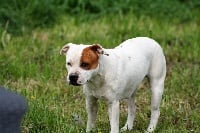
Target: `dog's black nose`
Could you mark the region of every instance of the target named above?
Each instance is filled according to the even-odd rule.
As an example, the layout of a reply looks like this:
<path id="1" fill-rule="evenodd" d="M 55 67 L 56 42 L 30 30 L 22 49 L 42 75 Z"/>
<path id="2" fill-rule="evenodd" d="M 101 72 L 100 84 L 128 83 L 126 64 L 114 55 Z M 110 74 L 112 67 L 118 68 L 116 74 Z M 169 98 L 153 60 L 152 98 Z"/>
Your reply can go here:
<path id="1" fill-rule="evenodd" d="M 69 75 L 69 80 L 75 82 L 78 80 L 78 74 L 74 73 L 73 73 Z"/>
<path id="2" fill-rule="evenodd" d="M 79 85 L 77 82 L 79 75 L 77 73 L 73 73 L 69 75 L 69 78 L 70 84 L 78 86 L 76 85 Z"/>

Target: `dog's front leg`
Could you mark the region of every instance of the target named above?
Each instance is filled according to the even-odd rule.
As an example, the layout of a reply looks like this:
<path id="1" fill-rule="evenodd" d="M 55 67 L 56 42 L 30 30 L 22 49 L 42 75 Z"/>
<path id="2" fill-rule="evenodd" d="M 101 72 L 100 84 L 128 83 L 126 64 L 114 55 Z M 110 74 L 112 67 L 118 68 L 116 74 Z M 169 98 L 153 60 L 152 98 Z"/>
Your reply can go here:
<path id="1" fill-rule="evenodd" d="M 126 100 L 128 107 L 128 115 L 126 123 L 122 129 L 121 127 L 121 131 L 123 131 L 130 130 L 128 131 L 132 130 L 133 126 L 133 122 L 135 117 L 136 108 L 135 103 L 135 97 L 134 99 L 135 95 L 135 92 L 130 98 Z"/>
<path id="2" fill-rule="evenodd" d="M 115 101 L 111 101 L 113 102 L 109 103 L 109 111 L 108 109 L 109 113 L 109 116 L 111 129 L 110 133 L 119 133 L 119 101 L 117 100 Z"/>
<path id="3" fill-rule="evenodd" d="M 97 98 L 96 98 L 92 96 L 87 96 L 86 99 L 86 106 L 88 118 L 87 123 L 87 127 L 86 132 L 90 132 L 91 130 L 95 128 L 95 122 L 97 115 L 98 107 Z"/>

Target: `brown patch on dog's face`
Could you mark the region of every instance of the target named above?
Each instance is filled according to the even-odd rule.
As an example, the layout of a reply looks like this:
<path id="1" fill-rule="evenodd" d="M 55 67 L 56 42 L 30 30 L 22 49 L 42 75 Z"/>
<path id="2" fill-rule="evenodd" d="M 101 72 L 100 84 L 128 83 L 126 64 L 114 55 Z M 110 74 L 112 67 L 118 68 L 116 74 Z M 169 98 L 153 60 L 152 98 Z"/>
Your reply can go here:
<path id="1" fill-rule="evenodd" d="M 98 64 L 99 55 L 98 53 L 98 49 L 100 49 L 102 48 L 98 45 L 93 45 L 88 47 L 84 49 L 83 48 L 82 55 L 80 61 L 80 66 L 82 69 L 89 70 L 97 68 Z"/>

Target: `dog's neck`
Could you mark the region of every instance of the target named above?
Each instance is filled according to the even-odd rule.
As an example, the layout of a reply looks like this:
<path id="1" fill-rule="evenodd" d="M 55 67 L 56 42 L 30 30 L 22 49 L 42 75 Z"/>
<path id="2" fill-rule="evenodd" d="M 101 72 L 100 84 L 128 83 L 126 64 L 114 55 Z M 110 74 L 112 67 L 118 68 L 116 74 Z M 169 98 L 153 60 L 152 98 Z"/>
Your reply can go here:
<path id="1" fill-rule="evenodd" d="M 101 55 L 99 59 L 99 69 L 98 73 L 101 75 L 105 75 L 109 73 L 111 68 L 116 67 L 114 68 L 118 67 L 118 61 L 116 60 L 119 60 L 119 57 L 118 57 L 116 52 L 115 49 L 104 49 L 104 50 L 106 54 L 107 55 Z"/>
<path id="2" fill-rule="evenodd" d="M 92 78 L 88 81 L 89 84 L 93 84 L 94 86 L 98 86 L 98 87 L 103 85 L 104 84 L 109 82 L 107 81 L 105 81 L 105 79 L 110 80 L 114 83 L 114 82 L 118 77 L 116 76 L 118 72 L 116 70 L 115 75 L 112 70 L 115 66 L 115 68 L 118 67 L 118 61 L 115 60 L 119 60 L 116 53 L 115 54 L 114 49 L 104 49 L 104 50 L 106 54 L 107 55 L 100 55 L 99 60 L 99 64 L 97 69 L 97 73 L 94 74 Z"/>

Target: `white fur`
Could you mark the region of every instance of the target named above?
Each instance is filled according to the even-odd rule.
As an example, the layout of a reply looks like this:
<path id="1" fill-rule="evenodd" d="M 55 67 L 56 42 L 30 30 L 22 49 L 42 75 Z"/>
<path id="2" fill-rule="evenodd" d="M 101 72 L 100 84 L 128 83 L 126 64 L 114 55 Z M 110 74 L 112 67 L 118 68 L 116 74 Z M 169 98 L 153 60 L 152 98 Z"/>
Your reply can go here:
<path id="1" fill-rule="evenodd" d="M 151 103 L 151 118 L 150 123 L 147 129 L 148 132 L 152 132 L 155 128 L 157 124 L 160 113 L 159 108 L 163 92 L 164 87 L 164 83 L 166 72 L 166 63 L 164 55 L 161 48 L 158 43 L 153 40 L 149 38 L 143 37 L 139 37 L 127 40 L 117 47 L 113 49 L 102 49 L 108 55 L 99 55 L 99 64 L 97 68 L 92 70 L 84 70 L 79 66 L 80 62 L 81 53 L 84 48 L 88 47 L 88 45 L 78 45 L 70 44 L 68 52 L 66 54 L 66 62 L 71 62 L 74 64 L 71 66 L 67 66 L 68 72 L 69 74 L 75 72 L 79 72 L 79 78 L 77 82 L 83 85 L 83 89 L 86 96 L 86 107 L 88 115 L 87 127 L 86 131 L 88 132 L 95 128 L 95 123 L 96 115 L 98 107 L 97 103 L 97 99 L 104 99 L 107 101 L 109 109 L 109 116 L 111 129 L 110 133 L 119 133 L 119 100 L 123 99 L 127 99 L 128 109 L 128 117 L 125 126 L 121 129 L 122 131 L 129 130 L 133 129 L 133 123 L 135 115 L 135 109 L 134 98 L 137 86 L 141 83 L 145 76 L 149 76 L 150 80 L 152 96 Z"/>

